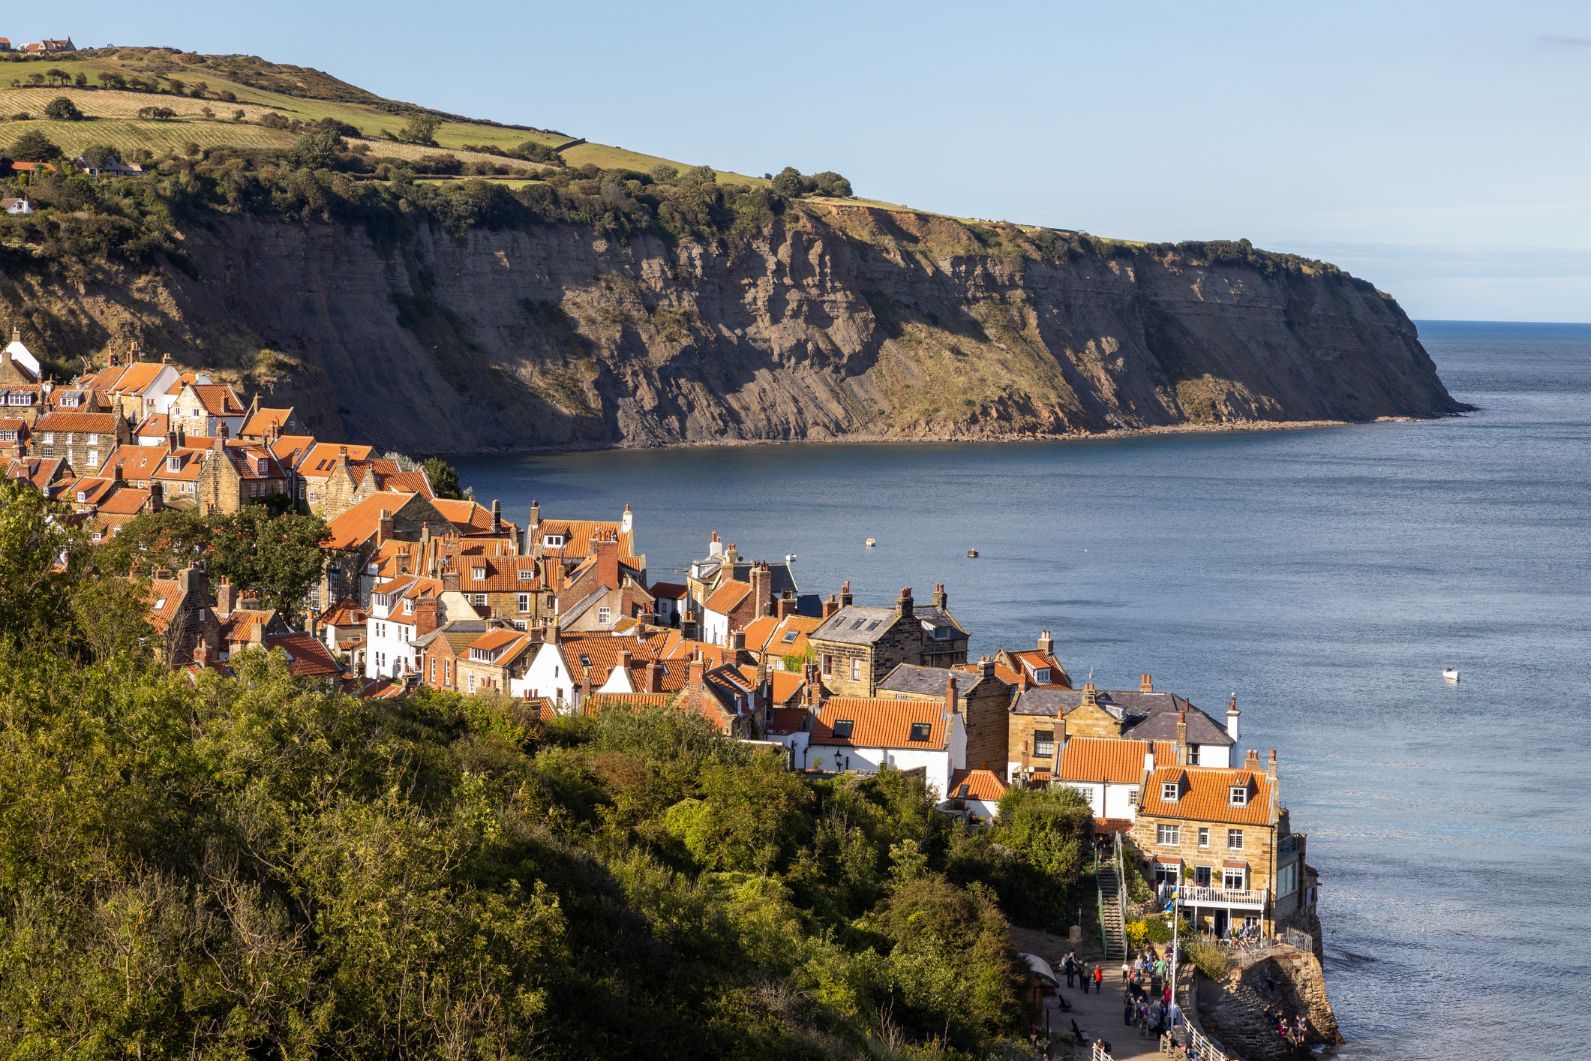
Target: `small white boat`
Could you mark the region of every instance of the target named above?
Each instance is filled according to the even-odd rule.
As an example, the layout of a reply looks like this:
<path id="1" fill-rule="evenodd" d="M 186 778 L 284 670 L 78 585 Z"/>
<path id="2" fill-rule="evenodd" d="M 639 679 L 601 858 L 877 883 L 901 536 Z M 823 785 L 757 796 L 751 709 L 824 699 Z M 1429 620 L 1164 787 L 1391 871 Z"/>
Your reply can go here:
<path id="1" fill-rule="evenodd" d="M 1456 667 L 1449 666 L 1443 670 L 1442 677 L 1449 682 L 1458 683 L 1460 680 L 1460 673 Z"/>
<path id="2" fill-rule="evenodd" d="M 876 538 L 870 537 L 865 540 L 865 544 L 867 548 L 872 548 L 876 546 Z"/>

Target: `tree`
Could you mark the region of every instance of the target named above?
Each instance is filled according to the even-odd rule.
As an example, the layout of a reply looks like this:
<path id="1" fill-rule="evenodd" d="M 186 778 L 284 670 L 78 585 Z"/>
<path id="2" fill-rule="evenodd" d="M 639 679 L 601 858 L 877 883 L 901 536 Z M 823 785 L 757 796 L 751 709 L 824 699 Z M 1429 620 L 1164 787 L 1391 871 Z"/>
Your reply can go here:
<path id="1" fill-rule="evenodd" d="M 408 143 L 430 146 L 435 146 L 435 134 L 441 120 L 438 116 L 426 113 L 415 113 L 410 116 L 398 134 L 398 139 Z"/>
<path id="2" fill-rule="evenodd" d="M 171 108 L 163 106 L 147 106 L 139 109 L 137 114 L 140 119 L 146 120 L 169 121 L 176 117 L 176 112 Z"/>
<path id="3" fill-rule="evenodd" d="M 82 121 L 85 116 L 71 99 L 64 96 L 60 96 L 53 99 L 46 105 L 43 112 L 45 117 L 57 121 Z"/>
<path id="4" fill-rule="evenodd" d="M 11 145 L 9 153 L 17 160 L 39 162 L 51 162 L 62 157 L 61 149 L 38 130 L 27 130 Z"/>
<path id="5" fill-rule="evenodd" d="M 216 575 L 230 577 L 235 584 L 258 589 L 265 605 L 295 616 L 322 571 L 321 544 L 328 534 L 325 522 L 317 516 L 290 514 L 272 515 L 264 505 L 248 505 L 235 515 L 214 519 L 211 542 L 212 570 Z"/>
<path id="6" fill-rule="evenodd" d="M 33 72 L 28 75 L 27 80 L 28 85 L 33 86 L 40 86 L 46 84 L 46 79 L 45 75 L 37 72 Z"/>
<path id="7" fill-rule="evenodd" d="M 31 484 L 8 478 L 0 481 L 0 640 L 48 639 L 60 616 L 64 614 L 71 588 L 87 556 L 87 543 L 82 533 L 68 526 L 69 510 L 44 498 Z"/>
<path id="8" fill-rule="evenodd" d="M 72 78 L 71 74 L 60 68 L 50 68 L 45 72 L 45 76 L 49 83 L 53 85 L 66 85 L 71 83 Z"/>
<path id="9" fill-rule="evenodd" d="M 246 118 L 247 112 L 241 108 L 237 108 L 232 113 L 232 120 L 235 122 L 241 122 Z"/>
<path id="10" fill-rule="evenodd" d="M 88 79 L 86 73 L 82 72 L 78 72 L 74 77 L 73 82 L 75 87 L 84 88 L 88 88 Z"/>
<path id="11" fill-rule="evenodd" d="M 425 460 L 421 466 L 436 496 L 445 499 L 458 499 L 462 497 L 462 489 L 457 469 L 437 456 Z"/>
<path id="12" fill-rule="evenodd" d="M 785 167 L 773 178 L 772 183 L 774 191 L 788 198 L 796 198 L 805 193 L 806 189 L 805 181 L 799 171 L 792 167 Z"/>
<path id="13" fill-rule="evenodd" d="M 296 166 L 312 169 L 336 169 L 339 156 L 345 146 L 342 137 L 333 127 L 319 127 L 305 134 L 288 151 L 288 159 Z"/>
<path id="14" fill-rule="evenodd" d="M 127 83 L 125 78 L 119 74 L 111 72 L 102 72 L 97 75 L 97 79 L 100 83 L 102 88 L 107 89 L 120 89 L 125 88 Z"/>

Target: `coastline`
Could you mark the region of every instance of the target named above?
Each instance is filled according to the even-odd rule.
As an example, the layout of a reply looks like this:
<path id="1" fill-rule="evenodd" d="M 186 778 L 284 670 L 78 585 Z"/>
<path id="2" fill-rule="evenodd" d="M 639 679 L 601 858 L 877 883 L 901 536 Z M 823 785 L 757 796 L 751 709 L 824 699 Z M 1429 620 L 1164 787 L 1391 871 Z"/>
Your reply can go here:
<path id="1" fill-rule="evenodd" d="M 1208 435 L 1311 430 L 1392 423 L 1416 423 L 1432 421 L 1475 411 L 1472 405 L 1441 417 L 1385 416 L 1366 421 L 1330 420 L 1271 421 L 1261 420 L 1228 421 L 1217 424 L 1176 424 L 1114 429 L 1098 432 L 977 434 L 942 432 L 885 435 L 858 434 L 839 437 L 784 439 L 727 439 L 646 444 L 621 444 L 597 447 L 570 447 L 459 451 L 437 451 L 426 455 L 455 459 L 522 456 L 552 456 L 585 453 L 693 450 L 752 447 L 874 445 L 932 443 L 984 444 L 995 445 L 1030 442 L 1080 443 L 1098 441 L 1112 441 L 1168 435 Z"/>

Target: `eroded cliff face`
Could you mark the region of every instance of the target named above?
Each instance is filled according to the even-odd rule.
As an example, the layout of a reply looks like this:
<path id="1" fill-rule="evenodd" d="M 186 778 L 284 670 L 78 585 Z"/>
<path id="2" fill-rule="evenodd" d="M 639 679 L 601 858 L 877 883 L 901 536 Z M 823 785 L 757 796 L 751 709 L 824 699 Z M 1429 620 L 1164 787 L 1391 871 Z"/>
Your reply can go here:
<path id="1" fill-rule="evenodd" d="M 1115 248 L 1110 254 L 1042 251 L 1013 227 L 1001 239 L 945 218 L 806 203 L 754 237 L 732 244 L 642 238 L 620 245 L 573 226 L 451 235 L 429 227 L 396 246 L 378 246 L 361 229 L 224 218 L 182 232 L 191 267 L 94 279 L 75 287 L 16 275 L 0 280 L 0 295 L 27 311 L 57 354 L 101 353 L 132 338 L 185 364 L 228 367 L 275 403 L 292 403 L 316 432 L 422 453 L 840 438 L 992 438 L 1238 421 L 1366 420 L 1384 416 L 1437 416 L 1458 410 L 1397 304 L 1337 271 L 1212 263 L 1174 250 Z"/>

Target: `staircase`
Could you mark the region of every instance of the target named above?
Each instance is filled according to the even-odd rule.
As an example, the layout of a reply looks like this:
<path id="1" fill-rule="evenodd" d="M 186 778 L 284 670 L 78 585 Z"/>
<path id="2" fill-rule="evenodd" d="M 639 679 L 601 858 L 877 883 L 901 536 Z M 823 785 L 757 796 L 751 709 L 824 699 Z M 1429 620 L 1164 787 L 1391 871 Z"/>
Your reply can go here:
<path id="1" fill-rule="evenodd" d="M 1096 862 L 1096 879 L 1098 894 L 1102 941 L 1105 959 L 1125 959 L 1127 952 L 1123 913 L 1123 899 L 1117 860 L 1101 860 Z M 1119 836 L 1116 841 L 1117 858 L 1121 857 Z"/>

